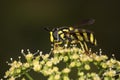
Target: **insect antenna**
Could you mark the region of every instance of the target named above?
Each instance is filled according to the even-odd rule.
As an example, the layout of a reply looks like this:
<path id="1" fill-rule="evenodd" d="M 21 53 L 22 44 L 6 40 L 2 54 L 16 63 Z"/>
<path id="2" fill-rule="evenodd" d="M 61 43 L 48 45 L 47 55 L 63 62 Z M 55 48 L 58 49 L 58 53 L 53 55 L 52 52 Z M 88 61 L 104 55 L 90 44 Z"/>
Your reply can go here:
<path id="1" fill-rule="evenodd" d="M 45 27 L 44 30 L 49 31 L 53 30 L 49 27 Z"/>

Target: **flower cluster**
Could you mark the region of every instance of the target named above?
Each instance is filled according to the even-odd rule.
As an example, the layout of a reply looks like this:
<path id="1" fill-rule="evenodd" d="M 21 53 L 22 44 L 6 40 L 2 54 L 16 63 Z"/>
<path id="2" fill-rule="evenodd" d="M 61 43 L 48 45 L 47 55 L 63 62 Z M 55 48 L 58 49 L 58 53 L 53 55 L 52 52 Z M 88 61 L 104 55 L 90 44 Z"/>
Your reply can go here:
<path id="1" fill-rule="evenodd" d="M 91 50 L 87 52 L 82 50 L 81 49 L 76 47 L 71 47 L 73 48 L 67 48 L 56 50 L 50 50 L 52 51 L 48 54 L 42 54 L 42 52 L 38 51 L 37 54 L 32 54 L 29 50 L 27 54 L 26 55 L 22 49 L 22 54 L 23 54 L 26 60 L 26 62 L 21 62 L 21 60 L 16 61 L 16 60 L 11 62 L 13 63 L 8 63 L 10 67 L 8 71 L 6 71 L 5 76 L 6 79 L 10 80 L 14 80 L 18 78 L 18 77 L 22 77 L 22 75 L 26 75 L 27 76 L 29 80 L 34 80 L 28 73 L 32 70 L 38 73 L 45 75 L 43 76 L 48 78 L 48 80 L 120 80 L 120 61 L 116 60 L 115 58 L 111 58 L 109 59 L 106 55 L 98 54 L 91 52 Z M 24 78 L 21 80 L 25 80 L 25 78 Z"/>

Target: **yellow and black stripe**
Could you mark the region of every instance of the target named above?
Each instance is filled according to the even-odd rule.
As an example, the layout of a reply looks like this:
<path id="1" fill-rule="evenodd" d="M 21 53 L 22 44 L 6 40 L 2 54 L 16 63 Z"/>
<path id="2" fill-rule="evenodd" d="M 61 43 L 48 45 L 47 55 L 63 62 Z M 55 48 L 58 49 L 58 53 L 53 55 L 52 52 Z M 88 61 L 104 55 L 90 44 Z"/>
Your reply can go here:
<path id="1" fill-rule="evenodd" d="M 52 45 L 57 45 L 55 44 L 60 45 L 65 44 L 69 45 L 73 44 L 71 43 L 74 42 L 74 44 L 78 44 L 79 42 L 83 42 L 86 47 L 86 43 L 90 43 L 96 46 L 97 45 L 97 41 L 92 31 L 87 31 L 89 30 L 82 29 L 71 27 L 61 27 L 59 28 L 55 28 L 51 30 L 53 31 L 50 31 L 50 41 L 54 44 Z"/>

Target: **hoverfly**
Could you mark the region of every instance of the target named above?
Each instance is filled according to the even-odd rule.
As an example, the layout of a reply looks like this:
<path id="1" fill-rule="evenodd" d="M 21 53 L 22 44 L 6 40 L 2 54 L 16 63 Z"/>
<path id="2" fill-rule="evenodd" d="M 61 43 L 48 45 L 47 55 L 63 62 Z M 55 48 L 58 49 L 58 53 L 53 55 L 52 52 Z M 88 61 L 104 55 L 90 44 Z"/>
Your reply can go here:
<path id="1" fill-rule="evenodd" d="M 85 29 L 80 29 L 80 27 L 74 26 L 68 26 L 70 27 L 66 26 L 62 26 L 64 27 L 59 27 L 51 29 L 49 28 L 45 28 L 46 30 L 50 32 L 50 40 L 52 44 L 54 49 L 57 47 L 64 47 L 62 46 L 67 45 L 67 47 L 70 47 L 72 45 L 78 45 L 78 43 L 79 43 L 81 47 L 85 47 L 85 50 L 88 50 L 87 45 L 87 43 L 90 43 L 96 46 L 97 45 L 97 41 L 95 37 L 93 32 Z M 80 26 L 86 25 L 93 24 L 95 20 L 93 19 L 89 19 L 87 20 L 83 20 L 80 24 Z"/>

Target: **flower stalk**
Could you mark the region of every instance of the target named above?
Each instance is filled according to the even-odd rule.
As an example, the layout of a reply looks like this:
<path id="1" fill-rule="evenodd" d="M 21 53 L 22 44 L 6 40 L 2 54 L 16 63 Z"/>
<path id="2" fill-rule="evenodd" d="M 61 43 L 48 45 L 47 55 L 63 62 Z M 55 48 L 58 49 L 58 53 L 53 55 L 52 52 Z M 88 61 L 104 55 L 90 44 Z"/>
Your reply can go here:
<path id="1" fill-rule="evenodd" d="M 30 80 L 35 80 L 26 72 L 23 74 Z"/>

